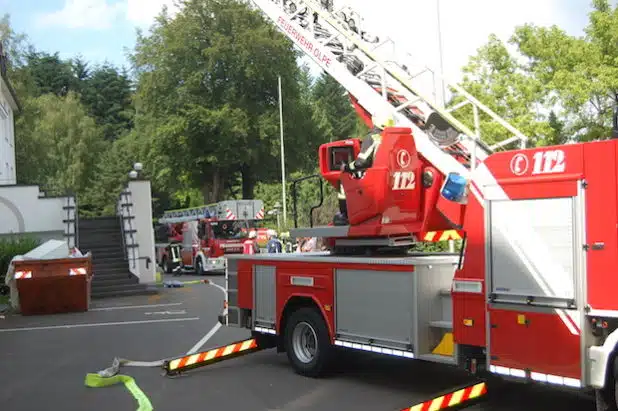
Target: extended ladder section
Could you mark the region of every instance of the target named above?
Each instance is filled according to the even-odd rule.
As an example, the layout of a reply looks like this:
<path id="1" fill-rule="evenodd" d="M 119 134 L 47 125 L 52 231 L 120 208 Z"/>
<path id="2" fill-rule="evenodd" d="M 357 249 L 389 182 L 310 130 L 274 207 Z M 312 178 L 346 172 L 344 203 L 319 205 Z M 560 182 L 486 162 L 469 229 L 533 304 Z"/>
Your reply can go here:
<path id="1" fill-rule="evenodd" d="M 410 127 L 413 131 L 418 151 L 445 175 L 455 172 L 469 179 L 469 173 L 494 150 L 518 141 L 524 147 L 527 137 L 460 87 L 444 81 L 445 86 L 454 93 L 453 106 L 448 108 L 423 93 L 419 84 L 423 73 L 430 70 L 426 68 L 417 74 L 411 74 L 396 51 L 392 40 L 370 35 L 362 30 L 363 19 L 348 6 L 334 11 L 332 0 L 315 1 L 311 0 L 252 0 L 297 46 L 342 85 L 365 111 L 372 115 L 380 112 L 391 111 L 399 126 Z M 501 142 L 491 147 L 480 139 L 480 118 L 481 114 L 504 129 L 505 135 Z M 460 134 L 456 140 L 427 126 L 432 122 L 428 120 L 431 113 L 437 113 Z M 466 105 L 471 105 L 472 120 L 461 115 L 454 117 Z M 473 124 L 472 129 L 465 124 Z"/>
<path id="2" fill-rule="evenodd" d="M 217 204 L 207 205 L 197 207 L 165 211 L 163 215 L 159 220 L 160 223 L 165 224 L 171 224 L 197 220 L 202 219 L 209 218 L 216 216 L 217 208 Z"/>
<path id="3" fill-rule="evenodd" d="M 171 224 L 199 220 L 199 219 L 216 218 L 219 220 L 262 220 L 265 216 L 263 200 L 231 200 L 197 207 L 174 210 L 165 211 L 163 215 L 158 221 L 162 224 Z"/>

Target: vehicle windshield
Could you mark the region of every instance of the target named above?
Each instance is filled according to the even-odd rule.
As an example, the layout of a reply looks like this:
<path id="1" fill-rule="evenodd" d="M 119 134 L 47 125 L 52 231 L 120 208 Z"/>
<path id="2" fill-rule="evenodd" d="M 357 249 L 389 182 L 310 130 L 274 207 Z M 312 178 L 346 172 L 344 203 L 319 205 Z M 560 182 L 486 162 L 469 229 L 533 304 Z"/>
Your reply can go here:
<path id="1" fill-rule="evenodd" d="M 210 222 L 213 234 L 216 239 L 241 239 L 246 238 L 248 234 L 246 230 L 247 226 L 246 222 L 236 221 L 221 221 L 217 222 Z"/>

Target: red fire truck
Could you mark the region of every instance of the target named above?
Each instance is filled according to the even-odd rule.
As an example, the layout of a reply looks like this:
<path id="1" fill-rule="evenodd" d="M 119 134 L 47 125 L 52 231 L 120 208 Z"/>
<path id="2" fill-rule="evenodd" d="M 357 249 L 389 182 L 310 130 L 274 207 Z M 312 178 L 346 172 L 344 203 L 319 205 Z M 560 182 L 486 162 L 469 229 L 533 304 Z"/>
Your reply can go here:
<path id="1" fill-rule="evenodd" d="M 226 272 L 227 308 L 219 319 L 225 325 L 250 329 L 259 346 L 269 345 L 285 351 L 296 372 L 313 377 L 322 374 L 335 347 L 462 366 L 473 374 L 492 375 L 506 379 L 595 392 L 598 410 L 617 410 L 618 362 L 618 301 L 614 295 L 618 282 L 614 269 L 618 262 L 617 140 L 523 149 L 527 137 L 456 85 L 448 84 L 458 97 L 448 109 L 424 96 L 415 86 L 414 77 L 393 57 L 349 30 L 342 20 L 313 0 L 302 1 L 309 23 L 288 5 L 294 1 L 252 0 L 255 4 L 302 50 L 349 91 L 358 113 L 371 128 L 371 115 L 388 110 L 400 126 L 386 129 L 372 167 L 359 175 L 340 172 L 340 162 L 355 159 L 361 142 L 357 139 L 329 143 L 319 147 L 320 176 L 335 186 L 341 180 L 347 195 L 349 225 L 292 229 L 292 237 L 321 237 L 329 240 L 332 250 L 321 253 L 242 255 L 230 256 Z M 409 247 L 427 237 L 426 232 L 458 229 L 465 233 L 460 254 L 408 253 Z M 503 142 L 490 146 L 480 140 L 480 113 L 507 133 Z M 458 108 L 471 105 L 471 120 L 455 118 Z"/>
<path id="2" fill-rule="evenodd" d="M 166 211 L 159 221 L 165 229 L 165 234 L 169 239 L 165 242 L 156 244 L 156 254 L 157 262 L 166 273 L 179 273 L 183 270 L 193 270 L 196 274 L 201 275 L 207 272 L 224 272 L 226 261 L 224 257 L 230 254 L 242 253 L 242 244 L 250 230 L 257 230 L 258 222 L 264 218 L 264 206 L 262 200 L 231 200 L 205 206 L 176 210 Z"/>

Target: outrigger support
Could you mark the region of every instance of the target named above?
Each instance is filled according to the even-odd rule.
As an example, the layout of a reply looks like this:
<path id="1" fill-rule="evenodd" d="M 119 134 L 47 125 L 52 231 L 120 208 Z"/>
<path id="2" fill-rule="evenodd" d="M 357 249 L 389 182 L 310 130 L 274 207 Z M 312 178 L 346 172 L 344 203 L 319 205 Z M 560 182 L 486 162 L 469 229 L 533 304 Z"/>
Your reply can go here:
<path id="1" fill-rule="evenodd" d="M 443 394 L 418 404 L 403 409 L 400 411 L 435 411 L 448 409 L 450 410 L 466 408 L 475 404 L 487 394 L 487 387 L 486 383 L 481 381 L 474 384 L 468 384 L 460 388 L 454 390 L 450 390 Z"/>
<path id="2" fill-rule="evenodd" d="M 210 350 L 188 355 L 165 361 L 163 367 L 167 376 L 175 376 L 187 371 L 202 367 L 230 359 L 236 358 L 275 346 L 269 340 L 258 335 L 253 338 L 236 342 L 231 344 L 215 348 Z"/>

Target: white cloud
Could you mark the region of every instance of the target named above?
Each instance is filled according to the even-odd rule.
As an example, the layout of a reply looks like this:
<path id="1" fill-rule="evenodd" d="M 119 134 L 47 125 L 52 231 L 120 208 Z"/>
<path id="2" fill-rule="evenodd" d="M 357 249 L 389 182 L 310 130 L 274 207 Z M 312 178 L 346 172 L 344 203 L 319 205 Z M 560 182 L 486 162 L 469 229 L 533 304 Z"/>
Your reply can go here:
<path id="1" fill-rule="evenodd" d="M 167 6 L 169 13 L 173 15 L 178 9 L 173 0 L 126 0 L 126 16 L 129 21 L 137 26 L 144 28 L 148 27 L 154 22 L 154 18 L 162 11 L 163 6 Z"/>
<path id="2" fill-rule="evenodd" d="M 163 6 L 167 6 L 170 13 L 175 13 L 178 9 L 172 0 L 118 0 L 114 1 L 106 0 L 65 0 L 63 8 L 56 11 L 39 15 L 36 19 L 37 26 L 46 27 L 58 26 L 69 28 L 111 29 L 118 19 L 125 19 L 135 26 L 146 28 L 154 22 L 154 18 L 162 11 Z"/>
<path id="3" fill-rule="evenodd" d="M 489 34 L 494 33 L 505 40 L 512 34 L 515 27 L 528 22 L 546 26 L 554 24 L 567 29 L 572 33 L 581 33 L 582 17 L 590 8 L 590 0 L 569 0 L 567 7 L 564 0 L 465 0 L 378 0 L 335 0 L 335 8 L 350 3 L 365 19 L 365 24 L 379 35 L 388 36 L 395 40 L 400 53 L 408 53 L 411 57 L 405 62 L 411 69 L 427 65 L 437 70 L 439 65 L 436 4 L 440 1 L 444 68 L 446 77 L 457 81 L 461 78 L 460 69 L 468 60 L 487 40 Z M 45 26 L 55 25 L 73 28 L 85 28 L 106 29 L 112 27 L 116 19 L 123 19 L 136 26 L 145 28 L 151 25 L 164 6 L 173 14 L 179 10 L 174 0 L 66 0 L 63 9 L 39 17 L 38 22 Z"/>
<path id="4" fill-rule="evenodd" d="M 40 26 L 46 27 L 55 26 L 61 26 L 69 28 L 78 28 L 107 29 L 112 27 L 116 19 L 122 16 L 126 6 L 121 2 L 109 3 L 105 0 L 66 0 L 63 8 L 54 12 L 38 15 L 35 22 Z"/>

